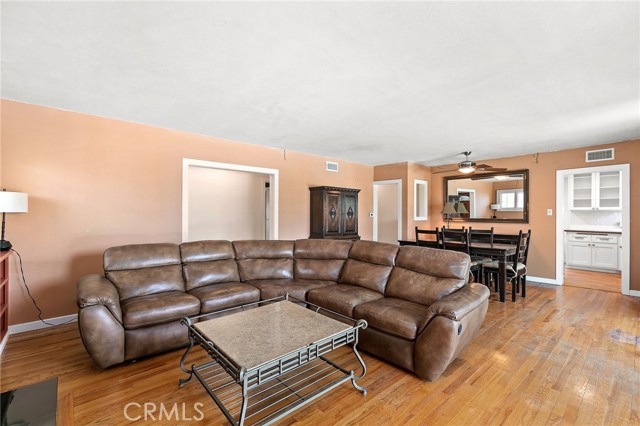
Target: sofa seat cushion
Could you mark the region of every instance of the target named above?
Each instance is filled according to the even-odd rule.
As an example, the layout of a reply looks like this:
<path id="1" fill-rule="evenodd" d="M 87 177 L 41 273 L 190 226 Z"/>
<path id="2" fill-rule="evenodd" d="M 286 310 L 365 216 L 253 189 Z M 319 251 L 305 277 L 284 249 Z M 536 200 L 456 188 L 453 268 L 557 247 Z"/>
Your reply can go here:
<path id="1" fill-rule="evenodd" d="M 353 317 L 354 308 L 363 303 L 383 298 L 381 294 L 375 291 L 362 287 L 351 285 L 340 284 L 332 286 L 316 289 L 309 291 L 307 295 L 307 301 L 314 304 L 318 305 L 346 316 Z"/>
<path id="2" fill-rule="evenodd" d="M 227 283 L 213 284 L 193 289 L 188 293 L 199 299 L 201 303 L 200 312 L 202 314 L 214 312 L 220 310 L 234 307 L 249 303 L 260 301 L 260 292 L 256 287 L 238 282 Z"/>
<path id="3" fill-rule="evenodd" d="M 200 301 L 197 297 L 178 291 L 160 293 L 130 298 L 125 300 L 121 301 L 121 305 L 124 327 L 129 330 L 178 320 L 184 316 L 190 316 L 197 315 L 200 310 Z"/>
<path id="4" fill-rule="evenodd" d="M 297 299 L 305 301 L 308 293 L 311 290 L 335 285 L 336 283 L 332 281 L 295 279 L 283 279 L 281 280 L 254 280 L 246 282 L 246 284 L 250 284 L 260 290 L 260 295 L 262 300 L 283 296 L 287 293 Z"/>
<path id="5" fill-rule="evenodd" d="M 401 299 L 387 297 L 382 299 L 376 300 L 361 304 L 355 307 L 354 312 L 354 318 L 367 320 L 368 326 L 380 331 L 399 337 L 410 340 L 415 340 L 417 334 L 423 330 L 427 322 L 431 317 L 428 313 L 428 307 L 423 305 Z"/>

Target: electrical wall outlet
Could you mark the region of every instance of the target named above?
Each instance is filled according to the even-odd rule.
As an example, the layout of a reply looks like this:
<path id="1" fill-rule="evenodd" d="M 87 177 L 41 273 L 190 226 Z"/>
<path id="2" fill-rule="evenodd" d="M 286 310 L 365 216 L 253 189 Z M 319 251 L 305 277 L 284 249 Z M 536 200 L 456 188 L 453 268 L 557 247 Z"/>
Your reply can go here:
<path id="1" fill-rule="evenodd" d="M 552 216 L 553 214 L 553 210 L 551 209 L 547 209 L 547 214 L 548 216 Z"/>

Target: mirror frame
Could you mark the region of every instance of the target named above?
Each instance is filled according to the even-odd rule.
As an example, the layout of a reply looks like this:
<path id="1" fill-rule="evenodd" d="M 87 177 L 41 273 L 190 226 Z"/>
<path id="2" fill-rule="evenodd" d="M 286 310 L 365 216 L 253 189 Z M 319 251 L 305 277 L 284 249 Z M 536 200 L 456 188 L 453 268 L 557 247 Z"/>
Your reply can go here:
<path id="1" fill-rule="evenodd" d="M 448 185 L 449 181 L 454 180 L 468 179 L 474 176 L 490 177 L 504 175 L 523 174 L 523 188 L 524 198 L 523 219 L 478 218 L 460 218 L 452 217 L 450 221 L 461 222 L 480 222 L 503 223 L 529 223 L 529 169 L 520 169 L 522 170 L 517 170 L 501 172 L 483 173 L 470 174 L 446 176 L 443 178 L 444 188 L 443 207 L 446 203 L 448 198 Z"/>

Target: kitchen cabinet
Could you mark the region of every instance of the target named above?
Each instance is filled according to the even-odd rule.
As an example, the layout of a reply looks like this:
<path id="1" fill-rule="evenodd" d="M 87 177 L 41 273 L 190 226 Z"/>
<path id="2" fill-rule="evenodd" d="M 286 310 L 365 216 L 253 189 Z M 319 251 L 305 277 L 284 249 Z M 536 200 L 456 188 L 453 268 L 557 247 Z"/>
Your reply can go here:
<path id="1" fill-rule="evenodd" d="M 610 172 L 604 172 L 584 173 L 571 175 L 569 179 L 569 208 L 572 210 L 621 210 L 621 175 L 620 171 L 612 171 Z"/>
<path id="2" fill-rule="evenodd" d="M 566 266 L 588 269 L 603 270 L 619 270 L 620 247 L 618 234 L 595 233 L 581 232 L 566 232 L 566 238 L 565 262 Z"/>

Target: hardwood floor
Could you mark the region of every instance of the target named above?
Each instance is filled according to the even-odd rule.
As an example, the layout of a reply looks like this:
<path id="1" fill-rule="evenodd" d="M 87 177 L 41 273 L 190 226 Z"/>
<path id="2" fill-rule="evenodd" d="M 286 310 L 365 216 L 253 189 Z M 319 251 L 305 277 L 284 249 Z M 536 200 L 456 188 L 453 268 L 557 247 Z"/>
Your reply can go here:
<path id="1" fill-rule="evenodd" d="M 366 354 L 367 374 L 361 382 L 369 392 L 363 397 L 349 384 L 345 384 L 282 421 L 286 425 L 523 425 L 639 425 L 640 418 L 640 299 L 613 293 L 570 287 L 557 287 L 528 283 L 528 298 L 500 304 L 493 293 L 486 319 L 478 335 L 438 381 L 428 382 Z M 2 391 L 58 376 L 58 425 L 147 425 L 226 424 L 225 419 L 196 380 L 179 389 L 177 382 L 183 375 L 178 366 L 182 349 L 106 370 L 96 368 L 82 346 L 76 326 L 72 324 L 11 336 L 0 361 L 0 378 Z M 150 418 L 131 421 L 125 417 L 125 409 L 130 402 L 142 405 L 129 405 L 127 413 L 131 418 L 143 417 L 142 404 L 150 403 L 171 408 L 172 403 L 184 404 L 184 413 L 191 421 L 170 421 Z M 196 350 L 187 363 L 206 360 L 203 350 Z M 201 403 L 205 420 L 197 422 L 196 403 Z M 344 347 L 336 354 L 342 359 L 349 359 L 350 352 Z"/>
<path id="2" fill-rule="evenodd" d="M 569 268 L 564 268 L 565 280 L 564 285 L 574 287 L 605 291 L 617 293 L 621 293 L 621 273 L 612 273 L 592 271 Z"/>

